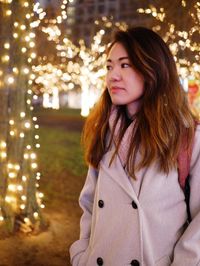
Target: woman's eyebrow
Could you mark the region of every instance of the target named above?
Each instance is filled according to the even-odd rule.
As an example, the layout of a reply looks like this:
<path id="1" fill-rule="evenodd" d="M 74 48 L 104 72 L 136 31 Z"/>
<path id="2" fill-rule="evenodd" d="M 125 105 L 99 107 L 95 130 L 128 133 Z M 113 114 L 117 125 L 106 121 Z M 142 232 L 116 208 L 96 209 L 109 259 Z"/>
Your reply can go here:
<path id="1" fill-rule="evenodd" d="M 127 57 L 121 57 L 116 61 L 121 61 L 125 59 L 130 59 Z M 107 59 L 107 62 L 112 62 L 112 60 L 111 59 Z"/>

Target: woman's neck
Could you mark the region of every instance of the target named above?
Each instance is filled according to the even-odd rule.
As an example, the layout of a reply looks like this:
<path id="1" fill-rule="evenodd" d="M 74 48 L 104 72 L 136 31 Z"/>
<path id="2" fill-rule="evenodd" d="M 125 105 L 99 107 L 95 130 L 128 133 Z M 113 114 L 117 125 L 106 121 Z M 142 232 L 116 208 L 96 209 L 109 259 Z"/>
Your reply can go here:
<path id="1" fill-rule="evenodd" d="M 134 117 L 138 110 L 141 102 L 139 99 L 139 101 L 135 101 L 126 105 L 126 112 L 129 119 L 134 119 Z"/>

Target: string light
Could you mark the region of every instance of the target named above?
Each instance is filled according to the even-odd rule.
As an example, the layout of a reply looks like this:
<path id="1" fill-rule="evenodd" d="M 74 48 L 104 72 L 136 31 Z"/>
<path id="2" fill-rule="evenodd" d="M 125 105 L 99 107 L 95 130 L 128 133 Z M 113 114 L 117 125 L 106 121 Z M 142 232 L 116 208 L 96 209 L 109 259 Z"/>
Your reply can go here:
<path id="1" fill-rule="evenodd" d="M 39 214 L 37 212 L 33 212 L 35 213 L 33 214 L 36 219 L 38 218 Z"/>

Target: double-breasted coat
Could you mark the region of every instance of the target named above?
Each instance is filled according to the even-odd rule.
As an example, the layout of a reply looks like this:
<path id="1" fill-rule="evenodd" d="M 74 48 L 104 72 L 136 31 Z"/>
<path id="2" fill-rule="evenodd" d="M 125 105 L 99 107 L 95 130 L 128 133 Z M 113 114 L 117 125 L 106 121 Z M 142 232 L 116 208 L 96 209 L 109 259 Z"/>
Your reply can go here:
<path id="1" fill-rule="evenodd" d="M 83 211 L 80 223 L 80 239 L 73 243 L 70 249 L 71 262 L 73 266 L 93 266 L 97 265 L 112 266 L 126 266 L 130 265 L 137 266 L 196 266 L 200 265 L 200 126 L 198 126 L 196 131 L 190 169 L 190 184 L 191 188 L 190 203 L 190 207 L 192 218 L 192 222 L 186 227 L 187 214 L 184 194 L 179 184 L 177 169 L 171 170 L 168 175 L 159 171 L 156 163 L 145 169 L 140 170 L 136 174 L 137 180 L 132 180 L 127 174 L 123 167 L 117 155 L 110 167 L 109 164 L 113 151 L 111 150 L 105 154 L 101 162 L 98 171 L 90 166 L 88 172 L 85 184 L 80 195 L 79 203 Z"/>

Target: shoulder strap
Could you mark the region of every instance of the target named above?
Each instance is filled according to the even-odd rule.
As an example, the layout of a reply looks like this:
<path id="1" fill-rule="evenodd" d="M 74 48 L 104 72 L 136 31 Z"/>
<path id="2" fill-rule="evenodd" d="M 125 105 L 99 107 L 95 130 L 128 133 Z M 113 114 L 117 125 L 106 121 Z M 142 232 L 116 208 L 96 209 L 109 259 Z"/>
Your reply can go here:
<path id="1" fill-rule="evenodd" d="M 193 135 L 193 139 L 190 146 L 186 149 L 185 147 L 187 147 L 187 137 L 185 138 L 184 139 L 179 152 L 178 157 L 178 176 L 180 185 L 183 190 L 184 190 L 186 182 L 186 180 L 189 174 L 190 168 L 190 164 L 192 153 L 193 144 L 194 140 L 194 136 Z M 196 129 L 197 123 L 195 120 L 195 131 Z"/>
<path id="2" fill-rule="evenodd" d="M 178 157 L 178 176 L 180 185 L 184 192 L 188 218 L 187 221 L 188 225 L 190 223 L 192 219 L 191 217 L 189 199 L 190 201 L 190 189 L 189 178 L 190 164 L 194 139 L 194 138 L 194 136 L 190 146 L 186 149 L 185 147 L 187 147 L 187 138 L 185 138 L 182 144 Z M 195 121 L 195 130 L 196 128 L 197 124 Z"/>
<path id="3" fill-rule="evenodd" d="M 183 148 L 185 147 L 185 143 L 184 142 L 180 150 L 178 157 L 178 176 L 180 185 L 183 190 L 185 187 L 186 180 L 189 174 L 190 166 L 191 156 L 192 152 L 192 148 L 190 147 L 187 149 Z"/>

